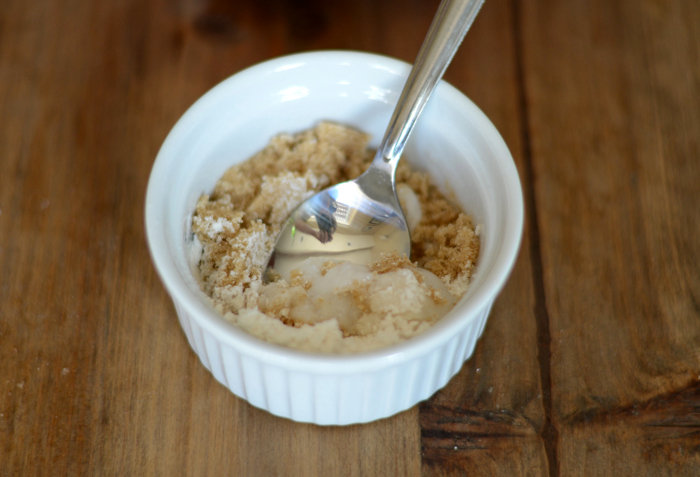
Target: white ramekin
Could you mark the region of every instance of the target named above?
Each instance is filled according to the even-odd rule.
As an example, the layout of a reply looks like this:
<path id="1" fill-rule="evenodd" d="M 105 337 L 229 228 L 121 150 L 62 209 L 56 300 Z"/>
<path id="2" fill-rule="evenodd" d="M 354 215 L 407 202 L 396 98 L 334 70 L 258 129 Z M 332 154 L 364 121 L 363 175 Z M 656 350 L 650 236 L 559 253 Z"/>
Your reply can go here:
<path id="1" fill-rule="evenodd" d="M 154 264 L 173 302 L 189 343 L 213 376 L 239 397 L 278 416 L 324 425 L 362 423 L 390 416 L 426 399 L 448 382 L 472 353 L 486 322 L 493 301 L 502 288 L 515 262 L 523 229 L 523 200 L 517 171 L 506 144 L 490 121 L 468 98 L 446 82 L 439 85 L 418 122 L 404 155 L 414 166 L 429 171 L 436 182 L 446 188 L 481 227 L 481 250 L 477 270 L 467 293 L 447 316 L 426 333 L 403 343 L 371 352 L 342 356 L 301 352 L 264 342 L 226 322 L 214 310 L 198 286 L 191 269 L 189 220 L 198 196 L 212 190 L 217 179 L 230 165 L 243 161 L 265 146 L 271 137 L 282 132 L 295 133 L 312 127 L 324 119 L 359 128 L 374 135 L 371 146 L 377 147 L 411 66 L 384 56 L 356 52 L 324 51 L 287 56 L 260 63 L 227 79 L 200 98 L 173 127 L 157 157 L 149 180 L 146 203 L 146 226 L 148 242 Z"/>

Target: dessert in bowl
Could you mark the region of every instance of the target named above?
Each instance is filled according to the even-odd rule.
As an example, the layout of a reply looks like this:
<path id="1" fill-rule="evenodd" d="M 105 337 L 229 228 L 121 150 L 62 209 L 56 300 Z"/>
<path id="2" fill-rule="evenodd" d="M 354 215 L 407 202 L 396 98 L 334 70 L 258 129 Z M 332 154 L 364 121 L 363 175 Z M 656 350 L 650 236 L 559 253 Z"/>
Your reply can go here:
<path id="1" fill-rule="evenodd" d="M 492 304 L 506 281 L 518 252 L 523 226 L 523 199 L 517 171 L 505 143 L 485 115 L 465 96 L 445 82 L 438 86 L 415 127 L 402 159 L 428 175 L 480 228 L 480 248 L 475 272 L 465 293 L 447 314 L 422 333 L 404 341 L 368 351 L 341 354 L 304 351 L 259 339 L 226 319 L 202 290 L 198 266 L 201 250 L 192 232 L 192 217 L 201 195 L 210 193 L 225 170 L 250 158 L 278 134 L 306 131 L 328 121 L 370 134 L 370 147 L 378 146 L 411 66 L 390 58 L 366 53 L 330 51 L 299 54 L 267 61 L 232 76 L 204 95 L 178 121 L 161 148 L 150 176 L 146 204 L 146 224 L 148 241 L 154 263 L 173 302 L 190 345 L 213 375 L 239 397 L 276 415 L 315 424 L 347 424 L 365 422 L 393 415 L 427 398 L 447 383 L 471 354 L 484 327 Z"/>

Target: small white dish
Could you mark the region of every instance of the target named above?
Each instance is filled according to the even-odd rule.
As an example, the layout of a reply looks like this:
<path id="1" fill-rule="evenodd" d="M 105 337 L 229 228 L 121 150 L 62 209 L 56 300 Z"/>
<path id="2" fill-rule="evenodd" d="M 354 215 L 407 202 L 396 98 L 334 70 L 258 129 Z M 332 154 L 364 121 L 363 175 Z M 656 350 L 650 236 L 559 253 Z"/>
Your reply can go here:
<path id="1" fill-rule="evenodd" d="M 216 313 L 195 280 L 189 224 L 198 196 L 210 192 L 225 169 L 252 156 L 276 134 L 300 132 L 328 119 L 373 134 L 371 146 L 377 148 L 411 67 L 407 64 L 384 56 L 357 52 L 322 51 L 282 57 L 261 63 L 232 76 L 204 95 L 184 114 L 167 137 L 155 161 L 148 186 L 146 202 L 146 231 L 153 262 L 173 302 L 190 345 L 214 377 L 239 397 L 278 416 L 324 425 L 340 425 L 366 422 L 394 415 L 426 399 L 446 384 L 473 352 L 494 300 L 508 278 L 518 253 L 523 227 L 523 205 L 521 185 L 510 152 L 492 123 L 467 97 L 445 82 L 439 85 L 419 119 L 402 159 L 430 173 L 436 184 L 446 184 L 446 188 L 481 227 L 481 253 L 469 290 L 452 311 L 424 334 L 397 345 L 370 352 L 342 356 L 302 352 L 264 342 L 233 326 Z"/>

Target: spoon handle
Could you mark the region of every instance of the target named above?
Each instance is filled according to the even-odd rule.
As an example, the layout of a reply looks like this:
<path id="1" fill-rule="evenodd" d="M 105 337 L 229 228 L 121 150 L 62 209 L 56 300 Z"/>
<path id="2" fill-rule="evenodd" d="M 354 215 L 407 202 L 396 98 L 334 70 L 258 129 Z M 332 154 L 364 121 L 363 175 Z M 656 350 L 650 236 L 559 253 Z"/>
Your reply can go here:
<path id="1" fill-rule="evenodd" d="M 393 175 L 408 138 L 422 110 L 452 59 L 482 5 L 485 0 L 442 0 L 399 99 L 375 159 L 375 165 L 388 170 Z"/>

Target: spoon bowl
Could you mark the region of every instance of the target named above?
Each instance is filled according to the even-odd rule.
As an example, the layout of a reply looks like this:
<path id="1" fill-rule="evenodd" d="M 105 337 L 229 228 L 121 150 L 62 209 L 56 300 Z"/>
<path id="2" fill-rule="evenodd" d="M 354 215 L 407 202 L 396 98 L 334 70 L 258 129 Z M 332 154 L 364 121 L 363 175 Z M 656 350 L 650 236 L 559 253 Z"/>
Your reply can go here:
<path id="1" fill-rule="evenodd" d="M 411 239 L 407 223 L 396 195 L 393 183 L 387 183 L 387 177 L 376 169 L 371 168 L 356 180 L 337 184 L 311 197 L 294 210 L 283 227 L 267 266 L 264 278 L 266 282 L 273 281 L 280 276 L 288 280 L 290 272 L 307 259 L 321 254 L 331 260 L 366 264 L 376 261 L 386 252 L 397 251 L 408 256 L 411 250 Z"/>

